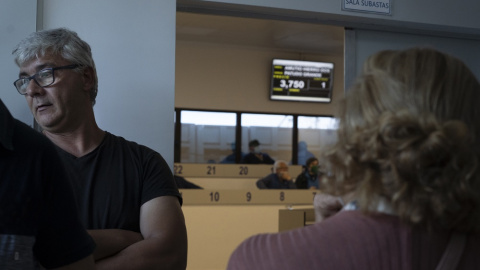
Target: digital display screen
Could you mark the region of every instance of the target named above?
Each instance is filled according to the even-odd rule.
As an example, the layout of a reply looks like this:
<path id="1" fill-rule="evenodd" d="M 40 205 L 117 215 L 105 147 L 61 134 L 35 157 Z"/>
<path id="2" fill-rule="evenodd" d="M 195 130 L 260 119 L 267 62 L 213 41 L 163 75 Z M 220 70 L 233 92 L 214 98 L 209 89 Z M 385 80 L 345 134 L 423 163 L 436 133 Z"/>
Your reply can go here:
<path id="1" fill-rule="evenodd" d="M 271 100 L 305 101 L 316 102 L 330 102 L 333 85 L 333 73 L 334 67 L 333 63 L 319 62 L 292 60 L 274 59 L 272 65 L 272 75 L 270 97 Z"/>

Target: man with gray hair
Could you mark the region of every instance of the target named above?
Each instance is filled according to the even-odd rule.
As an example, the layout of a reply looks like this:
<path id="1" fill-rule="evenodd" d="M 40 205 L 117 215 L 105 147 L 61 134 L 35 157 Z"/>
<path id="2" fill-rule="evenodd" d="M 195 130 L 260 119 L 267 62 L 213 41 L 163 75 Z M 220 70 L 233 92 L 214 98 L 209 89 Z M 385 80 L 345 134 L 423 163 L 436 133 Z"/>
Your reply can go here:
<path id="1" fill-rule="evenodd" d="M 185 223 L 181 207 L 182 199 L 175 184 L 172 173 L 161 155 L 147 147 L 114 135 L 99 128 L 96 122 L 93 108 L 98 90 L 98 80 L 90 46 L 74 32 L 64 28 L 34 32 L 28 37 L 21 41 L 14 50 L 15 62 L 20 67 L 19 78 L 14 84 L 19 93 L 24 95 L 34 117 L 41 128 L 44 135 L 54 143 L 72 180 L 77 204 L 80 212 L 80 218 L 98 246 L 94 254 L 97 269 L 186 269 L 187 241 Z"/>
<path id="2" fill-rule="evenodd" d="M 288 166 L 286 161 L 282 160 L 277 160 L 274 164 L 273 169 L 273 173 L 270 174 L 263 178 L 258 180 L 256 184 L 259 189 L 296 189 L 293 179 L 290 175 L 288 171 Z"/>

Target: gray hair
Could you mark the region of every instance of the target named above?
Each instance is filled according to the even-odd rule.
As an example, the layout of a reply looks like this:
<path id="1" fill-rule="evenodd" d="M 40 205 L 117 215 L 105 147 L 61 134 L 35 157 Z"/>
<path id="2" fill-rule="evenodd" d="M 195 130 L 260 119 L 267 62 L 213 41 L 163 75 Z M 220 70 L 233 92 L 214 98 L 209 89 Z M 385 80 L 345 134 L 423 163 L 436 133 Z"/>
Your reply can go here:
<path id="1" fill-rule="evenodd" d="M 275 162 L 273 166 L 273 172 L 276 173 L 279 166 L 280 168 L 280 164 L 284 163 L 285 164 L 288 166 L 288 163 L 284 160 L 279 160 L 275 161 Z"/>
<path id="2" fill-rule="evenodd" d="M 98 79 L 95 64 L 92 55 L 90 46 L 78 36 L 76 32 L 70 30 L 65 28 L 56 28 L 58 29 L 45 30 L 32 33 L 26 38 L 21 41 L 15 48 L 12 53 L 15 57 L 15 62 L 19 67 L 32 60 L 46 55 L 47 54 L 58 55 L 71 62 L 78 65 L 82 68 L 88 67 L 93 69 L 94 75 L 94 84 L 90 92 L 90 100 L 94 106 L 98 90 Z"/>

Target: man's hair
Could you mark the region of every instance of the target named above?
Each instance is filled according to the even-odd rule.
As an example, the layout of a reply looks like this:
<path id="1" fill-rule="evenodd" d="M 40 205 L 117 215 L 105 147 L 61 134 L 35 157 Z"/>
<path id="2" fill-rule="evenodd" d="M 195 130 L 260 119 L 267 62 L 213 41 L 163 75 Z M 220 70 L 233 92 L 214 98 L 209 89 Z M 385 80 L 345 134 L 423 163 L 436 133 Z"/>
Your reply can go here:
<path id="1" fill-rule="evenodd" d="M 255 139 L 255 140 L 250 141 L 249 143 L 249 147 L 255 147 L 260 145 L 259 141 Z"/>
<path id="2" fill-rule="evenodd" d="M 370 57 L 366 62 L 362 73 L 340 106 L 339 118 L 338 141 L 326 154 L 326 168 L 331 170 L 322 180 L 327 192 L 338 195 L 355 191 L 360 209 L 366 212 L 375 211 L 377 204 L 382 197 L 390 201 L 397 215 L 406 223 L 428 227 L 440 226 L 463 231 L 480 230 L 480 175 L 479 171 L 480 127 L 478 123 L 480 116 L 480 84 L 466 65 L 456 58 L 432 49 L 424 48 L 413 48 L 400 51 L 382 51 Z"/>
<path id="3" fill-rule="evenodd" d="M 309 157 L 311 158 L 308 158 L 305 165 L 307 169 L 309 166 L 311 166 L 309 165 L 315 161 L 318 161 L 318 159 L 314 157 Z"/>
<path id="4" fill-rule="evenodd" d="M 273 172 L 276 173 L 279 166 L 280 168 L 280 164 L 284 163 L 285 164 L 288 166 L 288 163 L 284 160 L 278 160 L 274 162 L 273 168 Z"/>
<path id="5" fill-rule="evenodd" d="M 74 64 L 76 64 L 80 66 L 79 70 L 87 67 L 92 68 L 94 75 L 94 84 L 90 92 L 90 100 L 94 106 L 98 90 L 98 81 L 95 64 L 92 55 L 90 46 L 77 35 L 77 33 L 65 28 L 58 28 L 56 29 L 46 30 L 35 32 L 31 34 L 20 42 L 15 48 L 12 53 L 15 57 L 15 62 L 19 67 L 30 61 L 43 56 L 48 55 L 60 56 Z"/>

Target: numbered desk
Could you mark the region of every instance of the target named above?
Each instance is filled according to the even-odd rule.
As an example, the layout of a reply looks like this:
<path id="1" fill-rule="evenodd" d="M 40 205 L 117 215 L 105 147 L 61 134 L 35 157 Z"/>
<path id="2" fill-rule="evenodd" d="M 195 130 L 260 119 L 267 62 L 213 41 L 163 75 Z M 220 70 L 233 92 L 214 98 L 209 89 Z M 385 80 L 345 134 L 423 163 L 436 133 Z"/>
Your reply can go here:
<path id="1" fill-rule="evenodd" d="M 208 190 L 188 189 L 181 189 L 180 191 L 182 195 L 184 205 L 283 205 L 287 206 L 298 205 L 313 205 L 313 198 L 317 192 L 310 190 L 261 190 L 257 189 L 251 190 L 218 190 L 212 189 Z"/>
<path id="2" fill-rule="evenodd" d="M 257 164 L 205 164 L 183 163 L 174 163 L 174 173 L 177 175 L 188 178 L 189 177 L 220 177 L 256 178 L 261 178 L 273 172 L 273 165 Z M 292 177 L 295 177 L 302 172 L 302 165 L 289 165 L 289 171 Z"/>
<path id="3" fill-rule="evenodd" d="M 284 229 L 288 226 L 293 227 L 292 223 L 301 224 L 305 222 L 303 216 L 299 215 L 297 209 L 313 208 L 313 200 L 314 192 L 310 190 L 222 190 L 214 189 L 198 190 L 182 189 L 181 192 L 184 200 L 183 209 L 187 227 L 189 242 L 188 265 L 187 269 L 191 270 L 210 269 L 208 270 L 226 269 L 228 259 L 235 248 L 245 239 L 258 233 L 274 233 Z M 293 212 L 280 215 L 281 210 L 292 210 Z M 285 219 L 293 221 L 285 223 Z"/>
<path id="4" fill-rule="evenodd" d="M 189 181 L 194 183 L 206 189 L 219 189 L 224 190 L 233 189 L 237 190 L 240 189 L 245 190 L 256 189 L 256 182 L 257 180 L 266 176 L 271 173 L 273 169 L 272 165 L 268 165 L 260 164 L 256 165 L 238 164 L 206 164 L 174 163 L 174 173 L 179 176 L 185 177 Z M 292 177 L 295 177 L 300 174 L 302 170 L 302 166 L 298 165 L 289 166 L 289 171 Z"/>

